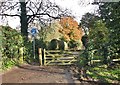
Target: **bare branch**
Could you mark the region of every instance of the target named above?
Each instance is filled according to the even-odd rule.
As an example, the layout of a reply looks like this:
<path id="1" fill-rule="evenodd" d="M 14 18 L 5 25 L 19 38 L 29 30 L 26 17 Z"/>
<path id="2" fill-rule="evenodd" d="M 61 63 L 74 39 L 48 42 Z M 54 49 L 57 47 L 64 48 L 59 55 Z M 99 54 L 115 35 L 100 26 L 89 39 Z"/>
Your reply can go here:
<path id="1" fill-rule="evenodd" d="M 18 4 L 18 2 L 16 2 L 16 4 L 7 8 L 6 11 L 10 9 L 14 9 Z"/>
<path id="2" fill-rule="evenodd" d="M 19 7 L 19 2 L 14 2 L 16 3 L 10 2 L 4 2 L 0 4 L 0 9 L 1 13 L 5 13 L 6 11 L 10 11 L 15 9 L 15 8 Z"/>
<path id="3" fill-rule="evenodd" d="M 28 16 L 35 16 L 46 15 L 54 19 L 60 19 L 59 15 L 58 17 L 55 17 L 47 13 L 41 13 L 39 14 L 27 15 Z"/>
<path id="4" fill-rule="evenodd" d="M 33 10 L 29 7 L 25 7 L 27 8 L 31 11 L 32 11 L 33 14 L 35 14 Z"/>
<path id="5" fill-rule="evenodd" d="M 14 14 L 0 14 L 0 16 L 11 16 L 11 17 L 15 16 L 19 16 L 20 18 L 20 15 Z"/>
<path id="6" fill-rule="evenodd" d="M 38 8 L 36 13 L 36 15 L 38 11 L 39 13 L 39 11 L 42 6 L 43 3 L 42 0 Z"/>

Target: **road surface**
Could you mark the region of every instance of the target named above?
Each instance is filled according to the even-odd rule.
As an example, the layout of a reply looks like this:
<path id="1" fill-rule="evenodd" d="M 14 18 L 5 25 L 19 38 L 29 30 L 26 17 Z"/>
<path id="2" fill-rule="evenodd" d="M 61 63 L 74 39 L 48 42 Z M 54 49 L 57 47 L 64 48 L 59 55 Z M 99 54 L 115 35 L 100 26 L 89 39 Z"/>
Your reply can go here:
<path id="1" fill-rule="evenodd" d="M 71 75 L 67 66 L 63 67 L 65 66 L 61 67 L 63 66 L 43 66 L 45 67 L 39 66 L 27 65 L 23 65 L 25 66 L 22 66 L 14 68 L 11 70 L 7 72 L 2 75 L 2 83 L 74 83 L 74 80 L 72 79 L 72 75 Z"/>

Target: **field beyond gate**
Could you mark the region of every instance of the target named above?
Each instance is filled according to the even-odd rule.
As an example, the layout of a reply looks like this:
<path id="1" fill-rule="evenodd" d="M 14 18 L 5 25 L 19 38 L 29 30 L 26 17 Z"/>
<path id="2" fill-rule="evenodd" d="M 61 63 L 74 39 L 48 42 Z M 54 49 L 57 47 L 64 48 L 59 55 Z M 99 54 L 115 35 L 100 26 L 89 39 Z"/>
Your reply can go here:
<path id="1" fill-rule="evenodd" d="M 75 63 L 77 60 L 79 56 L 80 52 L 80 50 L 75 50 L 77 51 L 71 50 L 47 50 L 39 48 L 39 57 L 40 65 L 70 65 L 75 64 Z"/>

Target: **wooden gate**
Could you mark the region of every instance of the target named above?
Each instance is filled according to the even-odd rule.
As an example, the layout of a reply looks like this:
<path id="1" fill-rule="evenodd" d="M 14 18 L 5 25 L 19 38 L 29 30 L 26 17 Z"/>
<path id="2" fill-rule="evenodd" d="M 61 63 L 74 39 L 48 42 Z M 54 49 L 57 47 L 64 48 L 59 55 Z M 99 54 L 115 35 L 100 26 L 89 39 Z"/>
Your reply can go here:
<path id="1" fill-rule="evenodd" d="M 80 51 L 80 50 L 75 51 L 71 50 L 63 50 L 65 51 L 59 50 L 47 50 L 43 49 L 43 51 L 40 47 L 39 52 L 39 57 L 40 65 L 68 65 L 75 64 L 76 60 L 77 61 Z"/>

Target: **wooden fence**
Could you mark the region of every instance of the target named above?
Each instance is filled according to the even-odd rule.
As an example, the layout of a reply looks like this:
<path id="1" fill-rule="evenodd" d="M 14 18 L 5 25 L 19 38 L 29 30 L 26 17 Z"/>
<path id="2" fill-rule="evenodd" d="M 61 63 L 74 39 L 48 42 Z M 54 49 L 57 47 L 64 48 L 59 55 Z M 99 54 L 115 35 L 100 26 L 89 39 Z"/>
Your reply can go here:
<path id="1" fill-rule="evenodd" d="M 75 63 L 78 59 L 79 61 L 80 55 L 83 51 L 79 50 L 74 51 L 76 50 L 63 50 L 65 51 L 59 50 L 47 50 L 39 48 L 39 59 L 40 65 L 70 65 L 75 64 Z M 89 63 L 94 63 L 94 64 L 102 62 L 102 60 L 98 59 L 93 59 L 88 62 Z M 120 59 L 114 59 L 112 60 L 113 62 L 118 61 L 119 63 Z"/>
<path id="2" fill-rule="evenodd" d="M 63 50 L 65 51 L 59 50 L 47 50 L 39 48 L 39 57 L 40 65 L 69 65 L 73 64 L 77 61 L 80 51 L 80 50 L 75 51 L 71 50 Z"/>

